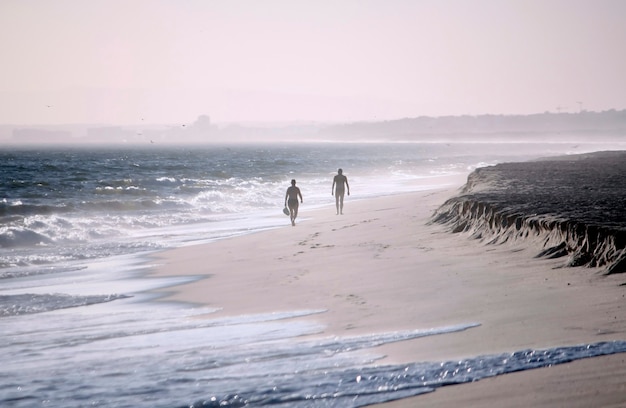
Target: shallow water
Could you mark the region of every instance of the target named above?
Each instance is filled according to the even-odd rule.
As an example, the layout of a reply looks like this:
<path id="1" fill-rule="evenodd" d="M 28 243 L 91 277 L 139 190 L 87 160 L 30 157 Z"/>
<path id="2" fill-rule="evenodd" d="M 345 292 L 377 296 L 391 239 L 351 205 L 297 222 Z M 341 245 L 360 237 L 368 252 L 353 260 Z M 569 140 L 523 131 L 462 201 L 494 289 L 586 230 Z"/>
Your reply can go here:
<path id="1" fill-rule="evenodd" d="M 503 354 L 481 356 L 454 361 L 421 362 L 405 365 L 377 365 L 378 356 L 371 348 L 387 343 L 434 335 L 451 335 L 460 330 L 471 330 L 477 324 L 471 323 L 450 327 L 349 337 L 328 337 L 321 334 L 322 326 L 289 318 L 324 312 L 320 310 L 254 315 L 215 319 L 196 317 L 212 310 L 182 308 L 123 299 L 110 304 L 0 319 L 0 327 L 5 336 L 0 352 L 3 366 L 0 376 L 0 401 L 3 406 L 26 407 L 40 406 L 69 407 L 97 406 L 110 407 L 266 406 L 317 407 L 357 407 L 433 391 L 440 386 L 473 381 L 501 374 L 558 364 L 578 359 L 626 351 L 626 342 L 609 342 L 541 350 L 521 350 Z"/>

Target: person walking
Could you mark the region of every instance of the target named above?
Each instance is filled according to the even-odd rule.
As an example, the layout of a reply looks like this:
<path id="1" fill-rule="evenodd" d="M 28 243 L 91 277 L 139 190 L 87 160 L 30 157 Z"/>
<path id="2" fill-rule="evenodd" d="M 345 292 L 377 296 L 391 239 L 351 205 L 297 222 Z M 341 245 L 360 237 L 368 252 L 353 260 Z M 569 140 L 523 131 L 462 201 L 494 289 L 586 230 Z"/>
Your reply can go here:
<path id="1" fill-rule="evenodd" d="M 334 176 L 333 183 L 331 190 L 331 195 L 335 194 L 337 214 L 343 214 L 343 209 L 344 195 L 347 187 L 347 195 L 350 196 L 350 189 L 347 177 L 343 174 L 343 170 L 338 168 L 338 174 Z"/>
<path id="2" fill-rule="evenodd" d="M 290 217 L 292 225 L 295 226 L 295 221 L 297 217 L 299 205 L 298 198 L 299 196 L 301 204 L 303 202 L 303 198 L 300 189 L 296 185 L 296 181 L 294 178 L 291 182 L 291 186 L 287 189 L 285 199 L 285 206 L 289 208 Z"/>

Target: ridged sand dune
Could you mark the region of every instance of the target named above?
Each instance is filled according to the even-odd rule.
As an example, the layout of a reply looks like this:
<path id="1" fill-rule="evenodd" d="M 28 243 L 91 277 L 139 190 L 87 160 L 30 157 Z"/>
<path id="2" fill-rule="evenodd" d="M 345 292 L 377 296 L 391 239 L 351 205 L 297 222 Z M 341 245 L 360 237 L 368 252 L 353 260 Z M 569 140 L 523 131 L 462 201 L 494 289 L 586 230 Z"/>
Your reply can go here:
<path id="1" fill-rule="evenodd" d="M 554 258 L 566 257 L 566 266 L 602 267 L 609 274 L 626 272 L 626 151 L 606 151 L 586 154 L 563 156 L 522 163 L 505 163 L 478 169 L 469 175 L 467 182 L 459 195 L 449 199 L 434 213 L 433 222 L 448 225 L 453 232 L 462 232 L 488 243 L 496 244 L 515 241 L 538 244 L 540 250 L 537 256 Z"/>

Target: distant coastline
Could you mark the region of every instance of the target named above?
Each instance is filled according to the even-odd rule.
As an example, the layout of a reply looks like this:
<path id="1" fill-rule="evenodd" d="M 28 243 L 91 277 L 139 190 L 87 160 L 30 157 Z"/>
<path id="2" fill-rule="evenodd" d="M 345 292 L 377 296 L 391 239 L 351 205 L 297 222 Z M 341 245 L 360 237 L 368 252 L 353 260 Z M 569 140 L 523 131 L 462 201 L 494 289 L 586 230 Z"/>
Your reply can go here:
<path id="1" fill-rule="evenodd" d="M 545 113 L 526 115 L 476 115 L 429 117 L 424 116 L 383 121 L 366 121 L 343 123 L 302 122 L 278 124 L 214 124 L 208 115 L 200 115 L 194 123 L 168 124 L 114 125 L 94 124 L 42 125 L 26 125 L 12 124 L 0 125 L 0 143 L 14 145 L 65 144 L 124 144 L 137 145 L 154 144 L 211 143 L 300 142 L 304 141 L 385 142 L 411 142 L 430 141 L 447 142 L 492 141 L 546 141 L 590 141 L 591 137 L 598 141 L 626 141 L 626 110 L 612 110 L 599 112 L 583 111 L 576 113 Z"/>

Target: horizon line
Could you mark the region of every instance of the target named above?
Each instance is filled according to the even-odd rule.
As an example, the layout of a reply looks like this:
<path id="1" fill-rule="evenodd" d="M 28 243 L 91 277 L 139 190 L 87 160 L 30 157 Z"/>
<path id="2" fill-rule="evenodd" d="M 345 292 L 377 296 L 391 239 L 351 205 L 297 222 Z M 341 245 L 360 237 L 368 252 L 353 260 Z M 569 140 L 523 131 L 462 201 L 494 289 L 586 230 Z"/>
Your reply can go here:
<path id="1" fill-rule="evenodd" d="M 583 109 L 577 112 L 549 111 L 523 114 L 507 113 L 456 114 L 438 115 L 424 115 L 399 117 L 394 119 L 379 119 L 369 120 L 365 119 L 355 120 L 332 120 L 298 119 L 270 120 L 266 121 L 258 120 L 222 121 L 211 122 L 212 125 L 248 125 L 265 126 L 306 124 L 309 125 L 338 125 L 372 123 L 381 123 L 424 118 L 436 119 L 449 118 L 486 117 L 490 116 L 511 117 L 525 117 L 543 115 L 550 115 L 565 116 L 572 115 L 626 112 L 626 108 L 619 109 L 615 108 L 597 111 Z M 113 123 L 91 122 L 71 122 L 54 124 L 38 123 L 34 124 L 16 123 L 0 123 L 1 127 L 32 126 L 58 127 L 67 126 L 89 126 L 112 127 L 121 127 L 125 126 L 132 127 L 161 126 L 165 126 L 169 127 L 176 126 L 184 127 L 192 125 L 199 118 L 205 116 L 211 117 L 207 114 L 199 114 L 193 122 L 186 123 L 183 121 L 178 122 L 156 123 Z"/>

